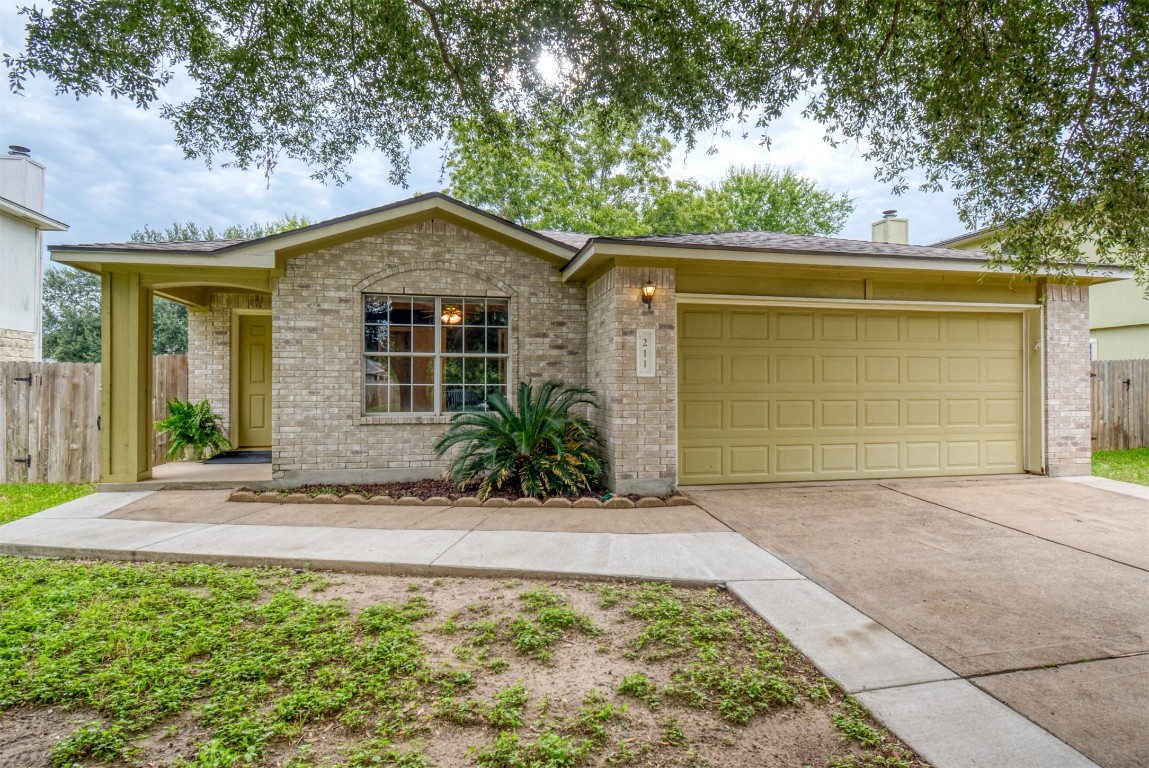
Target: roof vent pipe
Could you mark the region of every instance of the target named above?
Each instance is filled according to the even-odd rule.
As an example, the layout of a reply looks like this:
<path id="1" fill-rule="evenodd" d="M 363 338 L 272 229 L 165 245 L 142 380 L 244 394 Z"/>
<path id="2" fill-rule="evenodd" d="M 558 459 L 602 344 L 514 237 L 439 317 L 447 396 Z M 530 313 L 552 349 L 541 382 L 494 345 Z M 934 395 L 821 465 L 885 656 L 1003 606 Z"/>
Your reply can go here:
<path id="1" fill-rule="evenodd" d="M 889 209 L 882 212 L 883 218 L 887 218 L 887 219 L 896 217 L 897 212 L 896 209 Z"/>
<path id="2" fill-rule="evenodd" d="M 25 146 L 17 145 L 8 145 L 8 155 L 13 156 L 30 157 L 31 150 Z"/>

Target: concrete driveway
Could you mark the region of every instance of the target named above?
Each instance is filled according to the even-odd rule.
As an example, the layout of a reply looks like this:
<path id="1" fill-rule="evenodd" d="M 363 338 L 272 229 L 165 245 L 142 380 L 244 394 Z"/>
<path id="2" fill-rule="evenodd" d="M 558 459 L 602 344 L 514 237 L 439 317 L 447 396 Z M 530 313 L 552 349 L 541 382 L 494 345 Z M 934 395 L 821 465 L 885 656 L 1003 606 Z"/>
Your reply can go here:
<path id="1" fill-rule="evenodd" d="M 694 491 L 690 495 L 707 511 L 936 660 L 1048 730 L 1103 766 L 1149 766 L 1149 502 L 1095 488 L 1028 475 L 989 479 L 888 481 L 879 483 Z"/>

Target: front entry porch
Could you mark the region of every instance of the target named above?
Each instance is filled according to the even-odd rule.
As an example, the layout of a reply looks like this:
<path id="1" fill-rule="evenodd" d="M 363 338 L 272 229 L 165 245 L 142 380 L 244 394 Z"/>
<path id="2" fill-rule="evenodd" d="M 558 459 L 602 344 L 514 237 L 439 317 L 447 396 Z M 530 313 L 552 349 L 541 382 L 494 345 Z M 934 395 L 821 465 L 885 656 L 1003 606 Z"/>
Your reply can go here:
<path id="1" fill-rule="evenodd" d="M 183 303 L 189 310 L 188 400 L 210 400 L 213 410 L 223 415 L 224 429 L 234 447 L 271 447 L 271 342 L 270 277 L 268 270 L 234 269 L 203 270 L 175 266 L 109 270 L 102 264 L 103 303 L 100 484 L 102 490 L 187 487 L 206 488 L 229 487 L 271 481 L 271 465 L 206 465 L 184 461 L 152 467 L 153 416 L 151 411 L 153 366 L 152 317 L 155 295 Z"/>

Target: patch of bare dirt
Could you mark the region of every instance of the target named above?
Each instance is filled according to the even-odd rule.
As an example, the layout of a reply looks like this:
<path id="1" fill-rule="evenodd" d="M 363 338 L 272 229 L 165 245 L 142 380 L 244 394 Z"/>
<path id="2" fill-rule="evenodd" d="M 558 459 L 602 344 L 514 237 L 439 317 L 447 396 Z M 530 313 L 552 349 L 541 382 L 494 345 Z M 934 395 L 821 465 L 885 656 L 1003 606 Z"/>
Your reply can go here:
<path id="1" fill-rule="evenodd" d="M 656 709 L 616 691 L 622 678 L 642 671 L 661 689 L 683 660 L 647 661 L 627 653 L 642 624 L 626 613 L 623 604 L 603 608 L 597 590 L 603 586 L 560 581 L 541 582 L 471 578 L 412 578 L 351 574 L 327 574 L 331 582 L 302 588 L 298 594 L 314 600 L 342 600 L 355 613 L 380 602 L 401 603 L 416 595 L 424 596 L 435 613 L 416 624 L 430 667 L 473 671 L 475 686 L 457 696 L 489 704 L 497 692 L 521 682 L 530 696 L 519 738 L 530 741 L 556 722 L 573 723 L 588 694 L 596 690 L 628 712 L 607 724 L 611 741 L 585 765 L 629 765 L 662 768 L 742 768 L 761 765 L 779 768 L 826 767 L 831 759 L 863 754 L 833 725 L 832 716 L 843 697 L 834 690 L 829 701 L 813 701 L 802 695 L 796 706 L 783 706 L 753 717 L 746 727 L 729 723 L 713 711 L 697 709 L 664 699 Z M 519 655 L 506 638 L 477 650 L 466 627 L 476 619 L 509 620 L 522 610 L 521 592 L 543 586 L 563 594 L 603 632 L 593 637 L 571 632 L 552 649 L 553 657 L 548 663 Z M 48 768 L 51 747 L 79 726 L 98 720 L 89 713 L 47 707 L 0 712 L 0 768 Z M 499 732 L 489 725 L 457 722 L 435 714 L 433 703 L 424 704 L 425 726 L 396 748 L 424 753 L 430 766 L 449 768 L 476 766 L 474 750 L 492 744 Z M 256 766 L 333 766 L 346 764 L 348 751 L 360 744 L 364 735 L 333 721 L 305 726 L 290 742 L 278 742 Z M 133 741 L 139 766 L 169 766 L 191 758 L 210 737 L 199 725 L 196 713 L 189 711 Z M 787 656 L 785 674 L 810 683 L 820 680 L 820 674 L 798 653 Z M 509 666 L 500 672 L 485 668 L 495 658 L 505 659 Z M 671 725 L 681 730 L 682 741 L 666 737 Z M 723 605 L 740 605 L 724 593 L 718 598 Z M 747 613 L 749 620 L 769 629 L 758 618 Z"/>
<path id="2" fill-rule="evenodd" d="M 0 711 L 0 768 L 47 768 L 51 767 L 50 750 L 76 729 L 88 724 L 100 722 L 101 718 L 88 711 L 80 709 L 70 710 L 59 707 L 40 707 Z"/>

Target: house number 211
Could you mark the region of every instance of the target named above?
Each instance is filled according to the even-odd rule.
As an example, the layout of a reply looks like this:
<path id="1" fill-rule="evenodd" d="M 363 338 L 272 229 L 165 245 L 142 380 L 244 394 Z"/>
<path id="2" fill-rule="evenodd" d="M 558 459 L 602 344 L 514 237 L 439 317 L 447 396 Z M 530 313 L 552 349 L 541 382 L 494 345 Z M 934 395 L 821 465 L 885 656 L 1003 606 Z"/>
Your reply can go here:
<path id="1" fill-rule="evenodd" d="M 636 334 L 636 353 L 637 377 L 652 377 L 656 375 L 656 336 L 655 329 L 637 329 Z"/>

